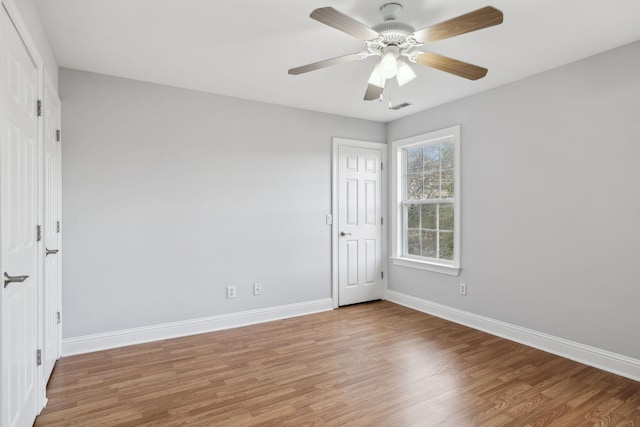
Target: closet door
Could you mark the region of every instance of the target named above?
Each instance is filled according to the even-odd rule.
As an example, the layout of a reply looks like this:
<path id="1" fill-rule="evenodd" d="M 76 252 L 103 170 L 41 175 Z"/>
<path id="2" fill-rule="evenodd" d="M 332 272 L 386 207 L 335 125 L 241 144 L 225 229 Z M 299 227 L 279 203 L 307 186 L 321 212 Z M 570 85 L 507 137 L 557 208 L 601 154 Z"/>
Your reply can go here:
<path id="1" fill-rule="evenodd" d="M 37 356 L 38 330 L 37 293 L 38 253 L 37 230 L 38 167 L 37 68 L 5 10 L 0 9 L 0 166 L 1 270 L 4 278 L 1 292 L 1 364 L 2 368 L 0 397 L 1 426 L 31 426 L 37 413 Z"/>
<path id="2" fill-rule="evenodd" d="M 43 187 L 44 191 L 43 198 L 44 209 L 43 234 L 45 252 L 42 299 L 43 319 L 42 325 L 43 335 L 43 383 L 46 385 L 53 369 L 55 362 L 59 357 L 60 327 L 60 278 L 61 240 L 60 236 L 61 226 L 60 219 L 61 207 L 61 180 L 60 141 L 61 103 L 53 86 L 47 79 L 44 95 L 44 136 Z"/>

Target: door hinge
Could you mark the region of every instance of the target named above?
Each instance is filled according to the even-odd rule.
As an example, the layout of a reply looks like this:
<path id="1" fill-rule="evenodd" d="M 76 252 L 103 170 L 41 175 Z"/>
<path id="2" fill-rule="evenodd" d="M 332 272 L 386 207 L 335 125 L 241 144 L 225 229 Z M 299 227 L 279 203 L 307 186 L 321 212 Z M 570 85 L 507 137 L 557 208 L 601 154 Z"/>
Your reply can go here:
<path id="1" fill-rule="evenodd" d="M 37 361 L 37 366 L 41 366 L 42 364 L 42 350 L 38 348 L 36 357 Z"/>
<path id="2" fill-rule="evenodd" d="M 60 136 L 61 138 L 60 130 L 56 130 L 56 141 L 59 142 L 60 142 Z"/>
<path id="3" fill-rule="evenodd" d="M 59 310 L 57 313 L 57 324 L 60 324 L 61 322 L 61 314 Z"/>
<path id="4" fill-rule="evenodd" d="M 381 161 L 381 172 L 383 169 L 383 164 Z"/>
<path id="5" fill-rule="evenodd" d="M 381 225 L 383 225 L 384 224 L 383 219 L 381 216 Z"/>
<path id="6" fill-rule="evenodd" d="M 384 279 L 384 273 L 385 272 L 381 271 L 381 279 Z"/>
<path id="7" fill-rule="evenodd" d="M 61 225 L 60 221 L 57 221 L 56 226 L 56 232 L 59 233 L 60 233 Z"/>
<path id="8" fill-rule="evenodd" d="M 37 225 L 36 239 L 37 241 L 41 241 L 42 239 L 42 227 L 41 225 Z"/>
<path id="9" fill-rule="evenodd" d="M 37 117 L 42 116 L 42 102 L 41 100 L 37 100 Z"/>

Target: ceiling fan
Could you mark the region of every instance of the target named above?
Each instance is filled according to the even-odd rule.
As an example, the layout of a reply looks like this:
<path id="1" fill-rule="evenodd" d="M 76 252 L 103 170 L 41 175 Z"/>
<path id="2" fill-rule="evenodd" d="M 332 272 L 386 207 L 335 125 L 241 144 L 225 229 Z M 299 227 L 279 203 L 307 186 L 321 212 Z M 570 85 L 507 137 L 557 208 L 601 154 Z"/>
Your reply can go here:
<path id="1" fill-rule="evenodd" d="M 309 16 L 313 19 L 364 41 L 366 45 L 366 50 L 289 69 L 288 74 L 297 75 L 335 65 L 364 59 L 373 56 L 382 56 L 369 78 L 364 100 L 374 100 L 380 98 L 384 89 L 386 80 L 396 76 L 399 87 L 414 79 L 416 75 L 408 64 L 403 61 L 403 57 L 410 61 L 472 80 L 476 80 L 485 76 L 488 69 L 429 52 L 425 52 L 418 49 L 425 44 L 445 39 L 497 25 L 503 22 L 502 12 L 490 6 L 485 7 L 417 31 L 410 25 L 398 20 L 403 5 L 397 3 L 388 3 L 379 8 L 383 18 L 383 23 L 369 27 L 331 7 L 316 8 Z"/>

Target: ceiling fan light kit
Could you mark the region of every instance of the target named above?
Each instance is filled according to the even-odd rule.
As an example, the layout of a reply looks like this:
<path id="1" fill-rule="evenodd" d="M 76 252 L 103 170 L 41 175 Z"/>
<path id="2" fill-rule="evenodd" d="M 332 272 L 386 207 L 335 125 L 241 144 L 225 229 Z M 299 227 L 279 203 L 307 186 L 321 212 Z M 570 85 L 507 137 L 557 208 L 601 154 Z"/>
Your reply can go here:
<path id="1" fill-rule="evenodd" d="M 368 83 L 369 84 L 384 88 L 386 80 L 395 76 L 399 86 L 401 87 L 414 79 L 416 75 L 409 65 L 400 60 L 396 60 L 396 67 L 393 73 L 386 76 L 381 70 L 382 60 L 381 63 L 376 64 L 369 78 Z"/>
<path id="2" fill-rule="evenodd" d="M 397 20 L 403 6 L 398 3 L 388 3 L 379 8 L 384 21 L 372 27 L 368 27 L 347 15 L 331 7 L 317 8 L 310 14 L 311 18 L 359 39 L 365 42 L 366 50 L 359 52 L 290 69 L 289 74 L 296 75 L 342 63 L 365 59 L 371 56 L 381 56 L 380 60 L 375 66 L 369 78 L 364 100 L 380 99 L 387 79 L 395 77 L 400 87 L 415 79 L 416 75 L 409 65 L 403 61 L 403 57 L 414 63 L 420 64 L 472 80 L 476 80 L 485 76 L 488 69 L 432 53 L 420 50 L 425 44 L 497 25 L 503 23 L 503 14 L 495 8 L 488 6 L 417 31 L 410 25 Z"/>

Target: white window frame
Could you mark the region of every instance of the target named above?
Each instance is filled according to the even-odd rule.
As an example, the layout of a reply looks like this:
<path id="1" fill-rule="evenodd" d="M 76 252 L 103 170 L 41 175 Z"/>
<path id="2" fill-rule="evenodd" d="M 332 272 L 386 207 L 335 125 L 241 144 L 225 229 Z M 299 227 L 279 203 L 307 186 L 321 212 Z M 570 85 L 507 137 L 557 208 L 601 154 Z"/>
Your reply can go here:
<path id="1" fill-rule="evenodd" d="M 459 275 L 460 269 L 460 243 L 461 239 L 460 202 L 461 187 L 460 170 L 460 125 L 414 136 L 400 140 L 392 141 L 391 158 L 390 184 L 391 190 L 390 199 L 393 204 L 391 208 L 391 239 L 392 245 L 391 260 L 396 265 L 430 271 L 455 276 Z M 453 139 L 454 148 L 454 255 L 452 261 L 442 260 L 404 254 L 405 240 L 404 231 L 403 206 L 405 167 L 403 152 L 409 147 L 421 145 L 434 144 L 447 139 Z"/>

